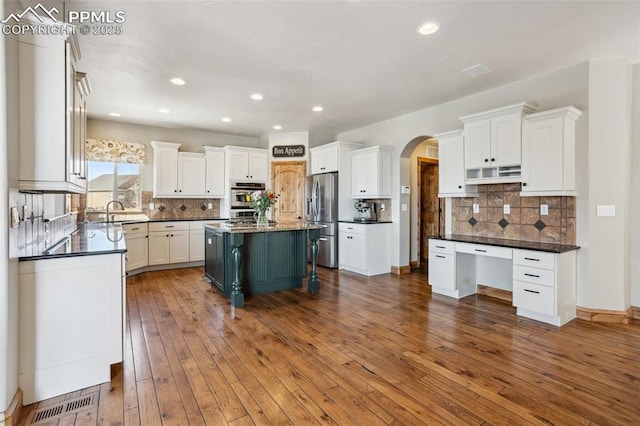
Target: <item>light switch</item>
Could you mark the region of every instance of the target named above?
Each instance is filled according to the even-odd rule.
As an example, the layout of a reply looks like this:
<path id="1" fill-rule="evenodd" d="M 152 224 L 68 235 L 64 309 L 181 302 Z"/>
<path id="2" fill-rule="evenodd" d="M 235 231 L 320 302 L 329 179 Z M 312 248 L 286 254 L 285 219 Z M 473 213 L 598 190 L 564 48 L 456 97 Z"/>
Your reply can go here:
<path id="1" fill-rule="evenodd" d="M 212 203 L 208 203 L 208 209 L 213 209 L 213 204 Z"/>
<path id="2" fill-rule="evenodd" d="M 540 207 L 540 215 L 547 215 L 549 214 L 548 209 L 548 204 L 541 204 Z"/>
<path id="3" fill-rule="evenodd" d="M 149 204 L 149 210 L 154 210 L 155 208 L 155 203 L 151 202 Z"/>
<path id="4" fill-rule="evenodd" d="M 401 194 L 410 194 L 410 186 L 403 185 L 402 187 L 401 185 Z"/>
<path id="5" fill-rule="evenodd" d="M 503 214 L 507 214 L 506 215 L 510 214 L 510 206 L 509 204 L 505 204 L 503 207 Z"/>
<path id="6" fill-rule="evenodd" d="M 473 206 L 473 213 L 478 213 L 480 212 L 480 208 L 478 203 L 473 203 L 472 208 Z"/>
<path id="7" fill-rule="evenodd" d="M 612 217 L 616 215 L 615 209 L 615 205 L 597 205 L 597 216 L 605 216 Z"/>

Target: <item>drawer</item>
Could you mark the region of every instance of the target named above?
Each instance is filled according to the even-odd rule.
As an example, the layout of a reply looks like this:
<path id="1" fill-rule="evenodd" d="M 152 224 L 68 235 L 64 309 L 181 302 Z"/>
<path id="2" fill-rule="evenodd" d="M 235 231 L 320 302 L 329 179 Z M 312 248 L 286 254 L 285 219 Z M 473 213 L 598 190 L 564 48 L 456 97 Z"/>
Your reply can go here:
<path id="1" fill-rule="evenodd" d="M 513 279 L 516 280 L 542 285 L 555 288 L 554 271 L 540 268 L 535 268 L 519 265 L 513 265 Z"/>
<path id="2" fill-rule="evenodd" d="M 148 233 L 148 224 L 146 223 L 136 223 L 134 224 L 123 224 L 122 227 L 123 230 L 125 235 L 146 234 Z"/>
<path id="3" fill-rule="evenodd" d="M 348 223 L 341 223 L 343 222 L 339 223 L 339 232 L 347 232 L 360 234 L 364 234 L 365 232 L 365 226 L 368 226 L 367 225 Z"/>
<path id="4" fill-rule="evenodd" d="M 555 255 L 551 253 L 527 250 L 513 250 L 513 254 L 514 264 L 539 268 L 549 269 L 551 270 L 555 269 Z"/>
<path id="5" fill-rule="evenodd" d="M 455 251 L 460 252 L 478 255 L 502 258 L 507 259 L 512 259 L 513 255 L 513 250 L 510 248 L 486 245 L 479 244 L 461 243 L 455 243 Z"/>
<path id="6" fill-rule="evenodd" d="M 210 220 L 203 220 L 193 221 L 189 222 L 189 230 L 193 231 L 194 230 L 202 230 L 206 224 L 221 223 L 225 221 L 223 220 L 216 219 L 212 219 Z"/>
<path id="7" fill-rule="evenodd" d="M 455 243 L 451 241 L 440 240 L 436 239 L 429 239 L 429 252 L 435 252 L 442 253 L 453 254 L 454 252 Z"/>
<path id="8" fill-rule="evenodd" d="M 513 286 L 513 305 L 519 308 L 524 309 L 551 316 L 556 315 L 555 310 L 554 288 L 518 281 L 514 281 Z"/>
<path id="9" fill-rule="evenodd" d="M 149 223 L 149 232 L 163 231 L 168 230 L 176 230 L 174 231 L 183 230 L 189 230 L 189 221 L 176 221 L 174 222 L 153 222 Z"/>

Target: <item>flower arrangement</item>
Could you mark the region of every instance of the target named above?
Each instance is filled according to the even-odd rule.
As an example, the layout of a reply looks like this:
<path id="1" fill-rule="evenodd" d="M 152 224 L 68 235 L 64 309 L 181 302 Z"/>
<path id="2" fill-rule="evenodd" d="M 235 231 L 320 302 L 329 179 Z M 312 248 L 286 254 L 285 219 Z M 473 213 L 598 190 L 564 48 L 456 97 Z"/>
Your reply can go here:
<path id="1" fill-rule="evenodd" d="M 279 195 L 269 189 L 262 191 L 256 191 L 251 194 L 249 202 L 249 206 L 258 212 L 258 216 L 256 220 L 259 224 L 262 223 L 266 223 L 266 217 L 265 213 L 267 209 L 268 209 L 278 201 Z"/>

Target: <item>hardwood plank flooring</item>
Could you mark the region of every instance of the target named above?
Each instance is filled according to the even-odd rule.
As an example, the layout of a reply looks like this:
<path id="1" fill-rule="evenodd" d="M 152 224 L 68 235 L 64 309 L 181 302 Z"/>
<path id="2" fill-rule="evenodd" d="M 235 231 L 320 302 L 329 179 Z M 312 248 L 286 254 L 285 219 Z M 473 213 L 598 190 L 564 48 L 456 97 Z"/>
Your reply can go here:
<path id="1" fill-rule="evenodd" d="M 602 324 L 575 320 L 560 328 L 516 316 L 511 304 L 479 294 L 458 300 L 432 294 L 425 275 L 418 272 L 402 276 L 385 275 L 370 277 L 320 268 L 321 291 L 313 296 L 300 289 L 248 297 L 244 308 L 231 308 L 228 299 L 202 280 L 202 267 L 144 273 L 127 279 L 127 320 L 124 363 L 113 367 L 111 382 L 24 407 L 21 425 L 37 409 L 93 392 L 99 392 L 98 406 L 43 423 L 49 425 L 221 425 L 314 424 L 363 425 L 452 424 L 600 424 L 623 425 L 640 424 L 640 322 L 634 320 L 629 324 Z"/>

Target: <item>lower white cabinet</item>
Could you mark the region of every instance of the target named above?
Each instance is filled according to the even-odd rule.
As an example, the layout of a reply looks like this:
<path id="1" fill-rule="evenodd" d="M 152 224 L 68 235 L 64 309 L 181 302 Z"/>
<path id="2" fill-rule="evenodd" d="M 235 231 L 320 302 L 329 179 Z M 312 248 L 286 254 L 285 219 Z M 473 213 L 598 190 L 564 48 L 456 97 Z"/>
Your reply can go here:
<path id="1" fill-rule="evenodd" d="M 23 392 L 23 401 L 25 405 L 106 382 L 111 380 L 110 364 L 122 362 L 126 303 L 123 257 L 121 253 L 46 259 L 20 262 L 19 314 L 19 386 Z"/>
<path id="2" fill-rule="evenodd" d="M 198 261 L 203 261 L 205 257 L 204 224 L 211 223 L 215 221 L 194 221 L 189 223 L 190 229 L 189 234 L 190 232 L 189 257 L 191 262 Z"/>
<path id="3" fill-rule="evenodd" d="M 189 221 L 177 221 L 175 222 L 155 222 L 149 223 L 149 248 L 148 252 L 149 260 L 149 265 L 156 265 L 189 262 Z"/>
<path id="4" fill-rule="evenodd" d="M 428 281 L 432 288 L 432 292 L 450 297 L 461 298 L 476 292 L 475 273 L 475 263 L 472 268 L 469 262 L 476 261 L 473 255 L 463 255 L 458 259 L 455 250 L 455 243 L 451 241 L 433 239 L 429 239 Z"/>
<path id="5" fill-rule="evenodd" d="M 339 268 L 369 276 L 389 273 L 391 268 L 388 251 L 389 240 L 390 224 L 369 224 L 339 223 Z"/>
<path id="6" fill-rule="evenodd" d="M 124 224 L 122 227 L 124 232 L 127 249 L 126 258 L 126 272 L 138 269 L 148 265 L 148 227 L 147 223 L 137 223 L 135 224 Z"/>

